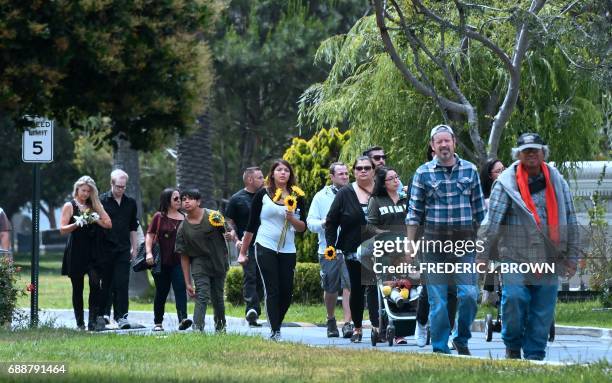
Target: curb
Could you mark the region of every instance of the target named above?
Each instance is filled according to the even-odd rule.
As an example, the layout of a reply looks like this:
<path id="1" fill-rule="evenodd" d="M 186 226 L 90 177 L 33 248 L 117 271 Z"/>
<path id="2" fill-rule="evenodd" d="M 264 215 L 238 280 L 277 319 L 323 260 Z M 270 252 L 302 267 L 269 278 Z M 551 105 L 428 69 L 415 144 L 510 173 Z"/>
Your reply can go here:
<path id="1" fill-rule="evenodd" d="M 555 331 L 556 335 L 583 336 L 612 340 L 612 328 L 588 327 L 560 325 L 555 325 Z M 302 328 L 323 328 L 327 326 L 323 323 L 289 322 L 285 322 L 282 327 Z M 471 329 L 474 332 L 484 332 L 485 322 L 482 318 L 473 322 Z M 227 316 L 226 320 L 228 324 L 241 324 L 245 323 L 245 318 Z M 52 313 L 68 313 L 72 314 L 72 310 L 68 309 L 41 309 L 40 312 Z M 368 320 L 363 320 L 363 329 L 372 329 L 371 322 Z M 151 311 L 130 311 L 130 313 L 144 315 L 152 315 Z M 268 327 L 267 321 L 259 321 L 264 327 Z M 345 322 L 337 321 L 338 326 L 342 326 Z M 22 310 L 30 311 L 24 308 Z"/>

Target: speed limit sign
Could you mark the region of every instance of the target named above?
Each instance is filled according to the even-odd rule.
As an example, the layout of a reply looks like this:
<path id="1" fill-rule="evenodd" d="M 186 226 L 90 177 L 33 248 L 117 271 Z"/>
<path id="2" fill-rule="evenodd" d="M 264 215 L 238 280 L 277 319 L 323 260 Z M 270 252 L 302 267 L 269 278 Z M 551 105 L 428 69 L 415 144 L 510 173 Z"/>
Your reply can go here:
<path id="1" fill-rule="evenodd" d="M 23 162 L 32 163 L 48 163 L 53 161 L 53 135 L 54 121 L 38 117 L 33 119 L 34 121 L 34 126 L 24 131 L 22 141 L 22 158 Z"/>

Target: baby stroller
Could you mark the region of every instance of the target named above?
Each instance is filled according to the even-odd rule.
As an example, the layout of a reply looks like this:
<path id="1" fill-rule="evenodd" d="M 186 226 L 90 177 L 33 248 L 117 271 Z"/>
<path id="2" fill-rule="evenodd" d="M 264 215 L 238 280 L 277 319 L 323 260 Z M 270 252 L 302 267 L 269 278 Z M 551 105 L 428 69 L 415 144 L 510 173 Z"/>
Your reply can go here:
<path id="1" fill-rule="evenodd" d="M 371 333 L 371 343 L 374 347 L 380 339 L 386 339 L 389 346 L 393 346 L 395 337 L 407 337 L 415 334 L 417 305 L 419 296 L 422 288 L 419 284 L 420 280 L 418 273 L 412 274 L 380 272 L 384 267 L 391 266 L 403 258 L 403 253 L 385 253 L 381 256 L 374 256 L 373 245 L 375 241 L 395 240 L 399 235 L 387 232 L 376 235 L 363 243 L 357 252 L 363 268 L 370 273 L 376 286 L 378 300 L 379 328 L 373 327 Z"/>
<path id="2" fill-rule="evenodd" d="M 493 338 L 493 332 L 501 333 L 502 327 L 501 311 L 502 291 L 502 278 L 497 267 L 494 276 L 498 282 L 496 291 L 498 299 L 495 304 L 495 308 L 497 312 L 495 321 L 492 314 L 487 314 L 485 317 L 484 326 L 485 339 L 487 342 L 491 342 Z M 549 331 L 548 341 L 553 342 L 555 338 L 555 322 L 554 317 Z"/>

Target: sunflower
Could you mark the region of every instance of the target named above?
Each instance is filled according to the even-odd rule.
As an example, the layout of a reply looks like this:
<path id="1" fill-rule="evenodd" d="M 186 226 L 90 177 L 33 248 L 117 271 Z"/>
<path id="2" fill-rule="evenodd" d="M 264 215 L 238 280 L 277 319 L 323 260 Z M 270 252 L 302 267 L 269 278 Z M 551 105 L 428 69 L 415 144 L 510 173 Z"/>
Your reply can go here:
<path id="1" fill-rule="evenodd" d="M 332 260 L 336 259 L 336 251 L 334 247 L 332 246 L 328 246 L 324 251 L 324 258 L 327 260 Z"/>
<path id="2" fill-rule="evenodd" d="M 284 198 L 284 204 L 288 211 L 292 212 L 296 210 L 297 206 L 297 200 L 295 196 L 291 195 L 288 196 Z"/>
<path id="3" fill-rule="evenodd" d="M 298 196 L 300 197 L 304 197 L 305 196 L 305 192 L 300 188 L 297 186 L 295 185 L 291 187 L 292 191 Z"/>
<path id="4" fill-rule="evenodd" d="M 218 211 L 211 211 L 208 218 L 209 223 L 214 227 L 223 227 L 225 223 L 225 221 L 223 215 Z"/>
<path id="5" fill-rule="evenodd" d="M 273 197 L 273 201 L 275 202 L 279 201 L 282 196 L 282 190 L 281 188 L 277 188 Z"/>

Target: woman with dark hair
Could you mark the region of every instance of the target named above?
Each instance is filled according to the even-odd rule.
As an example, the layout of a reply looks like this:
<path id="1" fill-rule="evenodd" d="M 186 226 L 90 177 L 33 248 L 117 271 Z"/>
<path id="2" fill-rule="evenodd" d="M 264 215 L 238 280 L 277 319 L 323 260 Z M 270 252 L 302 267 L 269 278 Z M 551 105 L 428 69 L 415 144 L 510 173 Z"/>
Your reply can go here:
<path id="1" fill-rule="evenodd" d="M 406 195 L 400 195 L 400 179 L 395 169 L 387 167 L 376 168 L 374 192 L 368 203 L 368 213 L 367 218 L 368 224 L 376 233 L 389 232 L 396 236 L 402 240 L 406 232 L 405 222 L 407 197 Z M 408 343 L 404 338 L 398 336 L 393 340 L 396 345 Z M 382 340 L 385 329 L 378 329 Z"/>
<path id="2" fill-rule="evenodd" d="M 297 186 L 294 173 L 290 164 L 286 160 L 278 159 L 273 164 L 268 175 L 265 187 L 259 190 L 253 198 L 248 225 L 243 236 L 243 242 L 238 260 L 239 264 L 256 261 L 263 281 L 267 315 L 271 330 L 271 339 L 276 341 L 280 340 L 280 329 L 286 313 L 290 305 L 293 291 L 293 280 L 296 261 L 295 232 L 303 232 L 306 228 L 306 216 L 303 193 Z M 247 249 L 255 236 L 255 260 L 249 259 Z"/>
<path id="3" fill-rule="evenodd" d="M 502 162 L 498 159 L 489 159 L 481 171 L 480 176 L 483 194 L 485 201 L 485 205 L 488 206 L 488 201 L 491 191 L 493 183 L 505 169 L 505 167 Z"/>
<path id="4" fill-rule="evenodd" d="M 161 192 L 159 210 L 155 213 L 147 231 L 145 242 L 147 264 L 154 265 L 154 260 L 152 252 L 153 245 L 156 241 L 159 245 L 161 256 L 161 268 L 159 273 L 152 273 L 155 284 L 154 313 L 154 331 L 163 331 L 163 320 L 166 301 L 171 284 L 174 291 L 176 308 L 179 324 L 179 330 L 184 330 L 190 327 L 192 322 L 187 316 L 187 306 L 186 287 L 181 266 L 180 255 L 175 252 L 175 246 L 177 231 L 184 218 L 183 214 L 179 210 L 181 206 L 181 201 L 179 191 L 173 188 L 166 188 Z"/>
<path id="5" fill-rule="evenodd" d="M 487 162 L 481 171 L 480 176 L 485 206 L 488 210 L 489 203 L 489 199 L 494 181 L 496 180 L 505 169 L 505 167 L 499 159 L 494 159 L 487 160 Z M 494 306 L 497 302 L 498 297 L 495 291 L 495 280 L 496 282 L 495 274 L 491 273 L 487 273 L 484 277 L 484 284 L 483 286 L 481 304 L 488 305 Z M 497 259 L 497 247 L 496 245 L 492 247 L 491 259 Z"/>
<path id="6" fill-rule="evenodd" d="M 356 181 L 345 186 L 338 191 L 331 206 L 326 218 L 325 228 L 326 242 L 336 250 L 342 252 L 348 269 L 351 288 L 349 303 L 355 328 L 350 342 L 362 342 L 362 326 L 364 306 L 364 292 L 367 288 L 368 300 L 368 309 L 372 326 L 379 327 L 377 290 L 374 285 L 373 274 L 362 266 L 356 255 L 357 249 L 363 241 L 362 231 L 367 225 L 368 202 L 374 190 L 374 170 L 375 166 L 372 160 L 365 155 L 357 158 L 353 164 L 353 170 Z"/>

